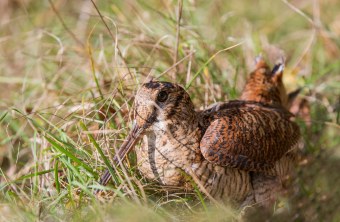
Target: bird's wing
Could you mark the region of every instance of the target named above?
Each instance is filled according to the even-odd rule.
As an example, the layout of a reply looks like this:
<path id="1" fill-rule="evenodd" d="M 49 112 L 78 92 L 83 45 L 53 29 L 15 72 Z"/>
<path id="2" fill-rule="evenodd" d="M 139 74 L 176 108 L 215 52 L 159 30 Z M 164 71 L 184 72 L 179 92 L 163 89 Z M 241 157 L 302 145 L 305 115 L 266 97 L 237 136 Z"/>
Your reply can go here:
<path id="1" fill-rule="evenodd" d="M 283 108 L 276 108 L 248 102 L 235 101 L 222 106 L 209 114 L 207 126 L 203 131 L 204 134 L 200 143 L 200 148 L 204 158 L 221 166 L 229 166 L 243 170 L 254 171 L 264 171 L 268 170 L 274 166 L 275 161 L 279 160 L 283 155 L 293 148 L 300 138 L 299 126 L 289 119 L 293 116 Z"/>

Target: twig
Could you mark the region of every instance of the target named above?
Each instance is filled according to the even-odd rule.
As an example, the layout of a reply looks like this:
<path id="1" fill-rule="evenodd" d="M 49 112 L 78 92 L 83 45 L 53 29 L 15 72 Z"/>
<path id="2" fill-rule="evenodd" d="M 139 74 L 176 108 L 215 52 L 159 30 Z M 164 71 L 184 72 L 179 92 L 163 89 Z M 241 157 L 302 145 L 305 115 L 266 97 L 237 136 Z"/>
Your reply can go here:
<path id="1" fill-rule="evenodd" d="M 55 7 L 52 1 L 53 0 L 48 0 L 50 5 L 51 5 L 51 7 L 54 12 L 57 16 L 64 28 L 72 37 L 81 47 L 85 48 L 85 47 L 84 43 L 81 42 L 70 29 L 69 29 L 64 21 L 60 15 L 58 11 Z"/>
<path id="2" fill-rule="evenodd" d="M 240 42 L 236 44 L 221 50 L 220 50 L 211 56 L 200 68 L 195 74 L 194 76 L 185 87 L 185 89 L 188 89 L 191 85 L 194 80 L 198 77 L 201 72 L 215 57 L 222 52 L 224 52 L 232 49 L 243 44 L 245 42 L 243 41 Z"/>
<path id="3" fill-rule="evenodd" d="M 91 0 L 92 3 L 101 19 L 109 33 L 111 37 L 115 43 L 115 47 L 117 50 L 118 54 L 122 60 L 122 61 L 124 65 L 125 66 L 126 66 L 128 72 L 131 77 L 132 78 L 133 78 L 132 74 L 125 60 L 119 47 L 118 48 L 117 39 L 113 34 L 107 24 L 105 20 L 104 19 L 103 15 L 101 13 L 93 0 Z"/>
<path id="4" fill-rule="evenodd" d="M 297 67 L 310 50 L 311 47 L 314 41 L 316 33 L 316 29 L 319 28 L 319 24 L 316 24 L 314 20 L 307 15 L 298 8 L 286 0 L 282 0 L 285 4 L 295 12 L 303 17 L 311 24 L 313 28 L 313 32 L 310 39 L 307 44 L 307 45 L 302 54 L 293 67 Z M 315 14 L 315 11 L 314 12 Z"/>
<path id="5" fill-rule="evenodd" d="M 180 34 L 180 23 L 182 15 L 182 12 L 183 4 L 182 0 L 178 0 L 177 18 L 177 24 L 176 41 L 175 49 L 174 60 L 174 64 L 176 64 L 177 63 L 178 55 L 179 42 Z M 172 79 L 175 80 L 177 72 L 178 72 L 178 66 L 175 66 L 175 71 L 176 72 L 172 73 Z"/>
<path id="6" fill-rule="evenodd" d="M 174 64 L 159 75 L 155 78 L 158 78 L 165 74 L 177 66 L 181 63 L 186 59 L 189 57 L 191 57 L 195 52 L 196 51 L 191 51 L 190 53 Z"/>
<path id="7" fill-rule="evenodd" d="M 187 72 L 186 83 L 185 81 L 186 85 L 190 80 L 191 73 L 192 57 L 193 47 L 191 44 L 190 48 L 190 52 L 189 53 L 190 57 L 188 63 Z"/>
<path id="8" fill-rule="evenodd" d="M 286 0 L 282 0 L 282 2 L 283 2 L 294 11 L 303 17 L 315 28 L 316 26 L 315 21 L 314 23 L 313 19 L 308 16 L 298 8 L 292 4 L 290 3 Z"/>

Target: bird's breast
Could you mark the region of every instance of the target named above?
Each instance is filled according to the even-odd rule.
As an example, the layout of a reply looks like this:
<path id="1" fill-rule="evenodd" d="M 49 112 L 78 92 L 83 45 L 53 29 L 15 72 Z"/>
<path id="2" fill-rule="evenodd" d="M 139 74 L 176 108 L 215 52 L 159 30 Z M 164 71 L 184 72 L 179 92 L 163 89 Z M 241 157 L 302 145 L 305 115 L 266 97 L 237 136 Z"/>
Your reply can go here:
<path id="1" fill-rule="evenodd" d="M 152 133 L 143 137 L 143 141 L 141 147 L 136 150 L 138 167 L 140 171 L 144 177 L 150 180 L 154 180 L 163 185 L 174 186 L 179 186 L 183 184 L 184 180 L 184 175 L 180 167 L 175 164 L 172 160 L 176 158 L 176 154 L 171 152 L 173 148 L 170 144 L 168 140 L 163 138 L 157 138 L 155 134 Z"/>

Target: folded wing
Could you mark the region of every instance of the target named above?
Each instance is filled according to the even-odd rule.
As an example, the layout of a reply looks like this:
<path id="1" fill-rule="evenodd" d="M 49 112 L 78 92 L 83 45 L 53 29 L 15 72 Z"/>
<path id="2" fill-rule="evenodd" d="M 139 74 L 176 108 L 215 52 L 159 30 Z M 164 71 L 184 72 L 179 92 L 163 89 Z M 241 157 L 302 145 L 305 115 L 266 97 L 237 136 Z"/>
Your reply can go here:
<path id="1" fill-rule="evenodd" d="M 272 168 L 275 162 L 281 158 L 282 156 L 295 147 L 300 137 L 299 127 L 290 119 L 294 116 L 282 107 L 274 106 L 266 106 L 259 103 L 252 102 L 232 101 L 206 111 L 210 113 L 207 128 L 203 128 L 203 137 L 200 143 L 200 148 L 204 158 L 219 165 L 232 167 L 248 171 L 266 171 Z"/>

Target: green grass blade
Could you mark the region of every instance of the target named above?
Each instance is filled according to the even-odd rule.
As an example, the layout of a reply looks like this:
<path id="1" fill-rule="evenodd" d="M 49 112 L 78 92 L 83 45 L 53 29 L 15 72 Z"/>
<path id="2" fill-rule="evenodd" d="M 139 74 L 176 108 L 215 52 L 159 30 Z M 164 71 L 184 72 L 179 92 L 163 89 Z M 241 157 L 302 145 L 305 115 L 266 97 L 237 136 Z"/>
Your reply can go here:
<path id="1" fill-rule="evenodd" d="M 9 113 L 7 111 L 3 113 L 0 118 L 0 123 L 2 123 L 2 122 L 7 115 Z"/>
<path id="2" fill-rule="evenodd" d="M 87 134 L 87 135 L 89 139 L 97 150 L 104 162 L 106 166 L 110 172 L 110 173 L 115 181 L 116 184 L 118 184 L 118 177 L 115 175 L 114 170 L 111 165 L 110 162 L 104 154 L 102 150 L 94 138 L 91 134 Z M 79 123 L 81 127 L 84 131 L 89 131 L 83 122 L 81 122 Z"/>
<path id="3" fill-rule="evenodd" d="M 72 153 L 65 149 L 60 145 L 47 136 L 45 136 L 46 140 L 55 148 L 59 151 L 67 156 L 75 162 L 82 166 L 85 169 L 89 172 L 94 175 L 96 175 L 98 174 L 94 172 L 91 167 L 83 162 L 75 156 Z"/>
<path id="4" fill-rule="evenodd" d="M 59 176 L 58 163 L 59 163 L 57 159 L 55 160 L 54 171 L 55 183 L 57 192 L 60 194 L 60 187 Z"/>

